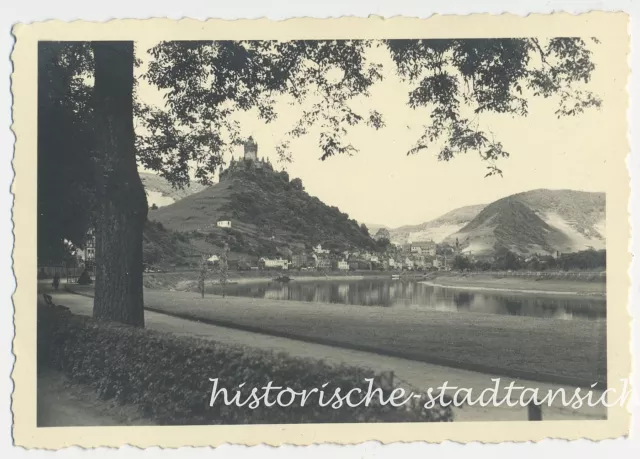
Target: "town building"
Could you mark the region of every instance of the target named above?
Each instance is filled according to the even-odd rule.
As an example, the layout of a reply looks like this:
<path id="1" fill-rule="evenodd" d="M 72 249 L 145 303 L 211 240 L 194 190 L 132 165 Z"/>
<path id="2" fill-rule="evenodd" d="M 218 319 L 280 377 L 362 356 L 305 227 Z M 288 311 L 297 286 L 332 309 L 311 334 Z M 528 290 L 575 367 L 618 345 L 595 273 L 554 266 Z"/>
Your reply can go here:
<path id="1" fill-rule="evenodd" d="M 421 256 L 416 256 L 413 258 L 414 266 L 417 269 L 424 269 L 426 266 L 426 262 L 425 257 Z"/>
<path id="2" fill-rule="evenodd" d="M 373 254 L 369 252 L 364 252 L 366 253 L 361 254 L 361 256 L 364 260 L 375 263 L 379 263 L 379 259 L 378 255 Z"/>
<path id="3" fill-rule="evenodd" d="M 226 228 L 230 228 L 231 226 L 231 221 L 227 220 L 220 220 L 222 221 L 217 221 L 216 225 L 218 226 L 216 227 Z"/>
<path id="4" fill-rule="evenodd" d="M 338 270 L 342 270 L 344 271 L 349 270 L 349 264 L 347 261 L 341 260 L 337 262 L 337 268 Z"/>
<path id="5" fill-rule="evenodd" d="M 316 265 L 316 268 L 320 270 L 326 270 L 331 269 L 331 260 L 327 257 L 318 257 Z"/>
<path id="6" fill-rule="evenodd" d="M 411 243 L 410 252 L 420 255 L 436 256 L 436 243 L 432 240 L 427 240 L 425 241 L 415 241 Z"/>
<path id="7" fill-rule="evenodd" d="M 95 263 L 96 255 L 96 241 L 95 232 L 93 228 L 88 230 L 85 241 L 85 251 L 84 249 L 85 256 L 85 265 L 92 265 Z"/>
<path id="8" fill-rule="evenodd" d="M 437 256 L 433 261 L 433 267 L 436 268 L 440 270 L 447 270 L 451 268 L 452 261 L 453 260 L 449 258 L 449 259 L 445 256 Z"/>
<path id="9" fill-rule="evenodd" d="M 322 249 L 322 245 L 320 244 L 319 244 L 313 248 L 313 252 L 316 254 L 320 255 L 321 254 L 329 254 L 330 251 L 326 249 Z"/>
<path id="10" fill-rule="evenodd" d="M 372 265 L 368 262 L 364 260 L 360 259 L 351 259 L 348 261 L 349 269 L 354 270 L 370 270 Z"/>
<path id="11" fill-rule="evenodd" d="M 288 270 L 289 266 L 288 260 L 280 258 L 274 258 L 276 259 L 262 257 L 259 261 L 259 266 L 265 269 L 275 269 Z"/>
<path id="12" fill-rule="evenodd" d="M 299 268 L 306 267 L 309 262 L 309 258 L 306 254 L 302 253 L 298 254 L 296 254 L 292 255 L 291 264 L 291 268 Z"/>
<path id="13" fill-rule="evenodd" d="M 77 266 L 81 266 L 91 271 L 95 268 L 96 252 L 96 240 L 94 228 L 90 228 L 87 232 L 85 236 L 84 243 L 84 248 L 76 248 L 75 255 L 75 262 Z"/>

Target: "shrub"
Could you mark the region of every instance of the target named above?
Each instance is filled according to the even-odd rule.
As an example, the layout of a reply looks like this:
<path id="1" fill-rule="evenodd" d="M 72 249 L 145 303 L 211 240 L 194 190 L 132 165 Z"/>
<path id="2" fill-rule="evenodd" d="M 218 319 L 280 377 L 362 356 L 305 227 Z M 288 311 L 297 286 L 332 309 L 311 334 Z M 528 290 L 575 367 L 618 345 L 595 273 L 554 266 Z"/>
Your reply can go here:
<path id="1" fill-rule="evenodd" d="M 92 280 L 87 270 L 84 270 L 80 276 L 77 281 L 79 285 L 88 285 L 92 284 Z"/>
<path id="2" fill-rule="evenodd" d="M 101 397 L 135 405 L 158 424 L 171 425 L 312 423 L 351 422 L 413 422 L 450 421 L 452 417 L 450 407 L 424 410 L 422 405 L 426 400 L 396 408 L 373 403 L 369 406 L 334 408 L 320 406 L 316 397 L 310 397 L 305 406 L 300 406 L 299 399 L 289 407 L 267 407 L 263 404 L 254 409 L 219 402 L 209 406 L 212 388 L 209 378 L 219 378 L 219 386 L 227 389 L 231 398 L 241 383 L 245 383 L 241 399 L 245 399 L 253 388 L 262 388 L 271 380 L 274 386 L 289 387 L 297 392 L 319 388 L 326 382 L 325 393 L 330 397 L 338 387 L 343 395 L 356 386 L 366 392 L 366 378 L 376 378 L 376 387 L 381 387 L 380 379 L 372 371 L 354 367 L 328 365 L 322 361 L 295 358 L 288 355 L 224 345 L 211 341 L 174 335 L 107 322 L 99 322 L 88 317 L 71 315 L 53 308 L 38 307 L 38 363 L 63 371 L 74 380 L 92 386 Z M 386 399 L 393 388 L 385 386 Z"/>

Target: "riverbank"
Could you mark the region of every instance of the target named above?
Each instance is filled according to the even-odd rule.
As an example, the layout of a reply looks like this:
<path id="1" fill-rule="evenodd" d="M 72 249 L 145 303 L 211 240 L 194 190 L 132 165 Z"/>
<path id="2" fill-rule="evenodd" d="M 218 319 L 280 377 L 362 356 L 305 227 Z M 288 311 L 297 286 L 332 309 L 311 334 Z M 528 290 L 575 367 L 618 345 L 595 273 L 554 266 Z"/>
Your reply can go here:
<path id="1" fill-rule="evenodd" d="M 336 272 L 326 273 L 317 271 L 291 272 L 275 272 L 258 272 L 230 273 L 227 283 L 231 285 L 237 284 L 244 285 L 249 284 L 270 282 L 281 276 L 289 276 L 290 282 L 329 281 L 354 281 L 368 279 L 389 279 L 393 274 L 398 276 L 399 272 L 364 271 Z M 181 291 L 196 290 L 199 273 L 194 271 L 183 271 L 181 272 L 155 273 L 145 273 L 144 278 L 144 287 L 154 289 L 171 289 Z M 417 280 L 426 279 L 425 273 L 410 273 L 403 275 L 403 279 Z M 207 287 L 219 286 L 219 280 L 213 272 L 205 283 Z"/>
<path id="2" fill-rule="evenodd" d="M 407 383 L 410 389 L 417 388 L 424 390 L 437 387 L 447 381 L 449 385 L 471 389 L 474 394 L 495 385 L 491 378 L 500 377 L 494 373 L 479 373 L 369 352 L 296 340 L 263 333 L 254 333 L 236 328 L 215 326 L 201 321 L 185 320 L 147 310 L 145 314 L 145 324 L 146 328 L 183 336 L 191 336 L 223 343 L 230 345 L 270 350 L 277 353 L 284 352 L 296 357 L 312 359 L 320 359 L 332 365 L 347 365 L 373 369 L 378 372 L 383 371 L 393 371 L 397 380 Z M 478 405 L 454 408 L 454 421 L 470 422 L 501 421 L 527 421 L 527 409 L 520 406 L 509 406 L 504 404 L 497 407 L 490 406 L 484 407 Z M 579 409 L 561 406 L 557 397 L 552 406 L 543 408 L 543 420 L 606 419 L 606 409 L 602 407 L 591 408 L 586 406 Z M 92 305 L 90 287 L 81 287 L 82 295 L 72 294 L 65 291 L 53 293 L 55 302 L 69 307 L 74 314 L 91 315 Z M 563 389 L 569 394 L 574 393 L 576 387 L 542 383 L 518 378 L 516 385 L 544 391 Z M 219 297 L 211 297 L 206 299 L 214 310 L 218 308 Z M 501 386 L 506 387 L 513 379 L 502 377 Z M 153 296 L 150 291 L 145 291 L 145 299 Z M 601 392 L 596 390 L 593 397 L 600 398 Z"/>
<path id="3" fill-rule="evenodd" d="M 352 281 L 370 279 L 387 279 L 400 275 L 403 281 L 420 281 L 430 286 L 463 290 L 488 291 L 530 294 L 547 294 L 561 296 L 587 295 L 597 297 L 606 297 L 606 277 L 595 275 L 591 277 L 580 277 L 575 273 L 551 272 L 538 276 L 534 273 L 494 273 L 420 272 L 407 272 L 403 273 L 390 271 L 323 272 L 313 271 L 281 273 L 283 272 L 253 272 L 231 273 L 227 281 L 228 285 L 242 285 L 278 282 L 276 278 L 286 275 L 290 278 L 289 282 Z M 144 275 L 144 287 L 152 289 L 161 289 L 181 291 L 196 291 L 199 273 L 194 271 L 181 271 L 164 273 L 148 273 Z M 206 287 L 211 288 L 220 285 L 215 273 L 211 273 L 210 279 L 205 282 Z M 572 277 L 567 274 L 576 274 Z"/>
<path id="4" fill-rule="evenodd" d="M 564 295 L 570 296 L 583 295 L 606 297 L 606 281 L 600 280 L 589 282 L 571 279 L 561 279 L 526 277 L 512 277 L 488 274 L 477 274 L 439 273 L 421 282 L 431 286 L 464 290 L 485 291 L 497 291 L 514 293 Z"/>
<path id="5" fill-rule="evenodd" d="M 203 300 L 198 293 L 145 289 L 145 309 L 203 323 L 320 344 L 374 353 L 467 370 L 559 384 L 586 386 L 606 380 L 606 320 L 560 320 L 491 314 L 411 310 L 248 298 L 207 295 Z M 85 294 L 92 295 L 91 289 L 84 289 Z"/>

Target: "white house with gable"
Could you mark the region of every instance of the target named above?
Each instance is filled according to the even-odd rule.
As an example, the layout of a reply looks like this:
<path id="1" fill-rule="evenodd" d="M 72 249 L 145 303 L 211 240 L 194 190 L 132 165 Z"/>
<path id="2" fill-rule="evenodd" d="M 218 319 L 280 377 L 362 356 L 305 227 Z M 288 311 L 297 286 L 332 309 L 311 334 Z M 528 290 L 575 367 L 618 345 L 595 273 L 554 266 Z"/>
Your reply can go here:
<path id="1" fill-rule="evenodd" d="M 278 269 L 287 270 L 289 266 L 288 260 L 280 258 L 272 259 L 263 257 L 259 259 L 259 263 L 263 265 L 265 269 Z"/>
<path id="2" fill-rule="evenodd" d="M 330 251 L 326 249 L 322 249 L 322 245 L 320 244 L 319 244 L 313 248 L 314 253 L 319 254 L 328 254 Z"/>

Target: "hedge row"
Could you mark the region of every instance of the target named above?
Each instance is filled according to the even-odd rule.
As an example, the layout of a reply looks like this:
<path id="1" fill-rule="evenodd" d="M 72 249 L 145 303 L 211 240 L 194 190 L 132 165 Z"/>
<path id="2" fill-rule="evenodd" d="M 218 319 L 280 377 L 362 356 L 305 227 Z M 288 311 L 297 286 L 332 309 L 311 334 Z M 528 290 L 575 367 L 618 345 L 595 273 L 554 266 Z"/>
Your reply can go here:
<path id="1" fill-rule="evenodd" d="M 375 378 L 375 387 L 381 387 L 380 378 L 371 371 L 354 367 L 328 365 L 321 361 L 295 358 L 288 355 L 224 345 L 212 341 L 174 335 L 112 323 L 99 322 L 87 317 L 73 315 L 60 308 L 38 307 L 38 368 L 46 366 L 60 370 L 76 381 L 93 387 L 102 398 L 138 406 L 148 418 L 162 425 L 254 424 L 356 422 L 417 422 L 448 421 L 452 419 L 451 409 L 438 406 L 429 410 L 423 408 L 424 401 L 396 408 L 389 405 L 382 406 L 378 403 L 353 408 L 346 405 L 339 409 L 320 406 L 316 397 L 310 397 L 305 406 L 295 403 L 288 407 L 266 407 L 263 402 L 257 409 L 215 402 L 211 408 L 210 401 L 213 384 L 208 378 L 219 378 L 219 387 L 225 387 L 232 396 L 241 383 L 245 383 L 242 399 L 246 399 L 252 388 L 263 388 L 270 380 L 274 386 L 288 387 L 298 392 L 329 384 L 323 389 L 329 396 L 338 386 L 343 394 L 356 387 L 367 390 L 366 378 Z M 394 387 L 385 387 L 382 391 L 388 396 Z"/>

